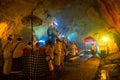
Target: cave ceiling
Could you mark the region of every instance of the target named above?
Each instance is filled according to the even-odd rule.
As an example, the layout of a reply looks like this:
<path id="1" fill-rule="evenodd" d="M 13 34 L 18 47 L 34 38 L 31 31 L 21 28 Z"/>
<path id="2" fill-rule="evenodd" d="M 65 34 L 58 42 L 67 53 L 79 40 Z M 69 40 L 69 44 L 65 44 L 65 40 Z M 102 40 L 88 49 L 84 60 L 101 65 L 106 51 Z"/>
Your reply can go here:
<path id="1" fill-rule="evenodd" d="M 68 36 L 73 36 L 74 39 L 78 41 L 82 39 L 87 36 L 94 36 L 97 34 L 101 33 L 105 33 L 111 29 L 117 29 L 119 32 L 120 26 L 120 0 L 73 0 L 75 1 L 71 0 L 0 0 L 0 37 L 6 36 L 8 34 L 13 34 L 11 33 L 17 34 L 21 32 L 27 25 L 28 24 L 22 24 L 22 19 L 27 16 L 32 14 L 33 12 L 33 15 L 37 16 L 43 21 L 42 24 L 37 27 L 34 27 L 35 32 L 37 37 L 39 38 L 42 36 L 46 36 L 46 32 L 47 28 L 50 23 L 50 20 L 51 18 L 55 20 L 58 26 L 59 27 L 57 27 L 61 34 Z M 25 31 L 22 31 L 27 35 L 29 35 L 29 33 L 25 33 Z"/>

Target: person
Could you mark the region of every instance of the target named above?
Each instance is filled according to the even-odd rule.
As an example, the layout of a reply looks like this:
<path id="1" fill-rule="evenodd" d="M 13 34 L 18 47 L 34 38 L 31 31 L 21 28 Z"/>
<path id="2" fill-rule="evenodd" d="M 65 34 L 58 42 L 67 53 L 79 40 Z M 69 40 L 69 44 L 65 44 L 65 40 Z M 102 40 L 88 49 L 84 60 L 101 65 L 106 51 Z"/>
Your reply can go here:
<path id="1" fill-rule="evenodd" d="M 27 49 L 32 49 L 32 42 L 28 42 L 28 44 L 26 46 Z"/>
<path id="2" fill-rule="evenodd" d="M 13 56 L 12 63 L 12 73 L 11 71 L 12 75 L 12 80 L 17 80 L 19 74 L 21 73 L 22 69 L 22 62 L 23 50 L 25 47 L 25 45 L 22 41 L 23 37 L 20 35 L 19 35 L 16 37 L 17 41 L 13 43 L 12 50 L 12 58 Z"/>
<path id="3" fill-rule="evenodd" d="M 52 41 L 50 40 L 48 40 L 45 47 L 46 59 L 47 63 L 48 61 L 49 71 L 51 75 L 54 71 L 53 58 L 54 60 L 54 48 L 52 44 Z"/>
<path id="4" fill-rule="evenodd" d="M 30 78 L 30 70 L 32 67 L 32 63 L 31 65 L 32 61 L 32 57 L 31 59 L 32 51 L 32 42 L 28 42 L 24 49 L 23 50 L 22 63 L 22 71 L 25 77 L 25 79 L 29 80 L 27 79 Z"/>
<path id="5" fill-rule="evenodd" d="M 3 79 L 1 80 L 10 80 L 11 75 L 12 61 L 12 55 L 11 51 L 13 42 L 13 37 L 14 39 L 13 35 L 9 35 L 7 38 L 7 39 L 2 45 L 3 58 L 4 62 L 3 67 Z"/>
<path id="6" fill-rule="evenodd" d="M 91 52 L 93 56 L 94 58 L 96 54 L 95 52 L 96 48 L 95 44 L 92 43 L 91 46 Z"/>
<path id="7" fill-rule="evenodd" d="M 65 66 L 64 65 L 64 59 L 66 55 L 67 51 L 64 41 L 62 41 L 61 44 L 62 45 L 61 52 L 61 60 L 60 58 L 61 62 L 60 60 L 61 64 L 61 67 Z"/>
<path id="8" fill-rule="evenodd" d="M 3 64 L 4 63 L 2 50 L 2 39 L 0 39 L 0 77 L 2 77 Z"/>
<path id="9" fill-rule="evenodd" d="M 54 46 L 54 57 L 55 67 L 57 72 L 61 71 L 61 67 L 60 64 L 61 64 L 60 60 L 61 56 L 61 52 L 62 48 L 61 41 L 58 37 L 56 40 L 56 44 Z"/>
<path id="10" fill-rule="evenodd" d="M 33 53 L 36 55 L 41 55 L 39 54 L 43 51 L 44 53 L 44 48 L 42 51 L 42 46 L 40 46 L 38 42 L 37 42 L 34 47 L 33 49 Z"/>
<path id="11" fill-rule="evenodd" d="M 76 56 L 76 52 L 77 48 L 74 42 L 71 44 L 71 48 L 72 56 Z"/>
<path id="12" fill-rule="evenodd" d="M 55 27 L 55 24 L 53 23 L 48 27 L 47 32 L 47 33 L 49 40 L 53 41 L 52 42 L 52 45 L 55 45 L 55 41 L 58 36 L 58 32 Z"/>
<path id="13" fill-rule="evenodd" d="M 28 42 L 28 43 L 24 49 L 23 48 L 23 53 L 24 55 L 31 54 L 32 54 L 32 42 Z"/>

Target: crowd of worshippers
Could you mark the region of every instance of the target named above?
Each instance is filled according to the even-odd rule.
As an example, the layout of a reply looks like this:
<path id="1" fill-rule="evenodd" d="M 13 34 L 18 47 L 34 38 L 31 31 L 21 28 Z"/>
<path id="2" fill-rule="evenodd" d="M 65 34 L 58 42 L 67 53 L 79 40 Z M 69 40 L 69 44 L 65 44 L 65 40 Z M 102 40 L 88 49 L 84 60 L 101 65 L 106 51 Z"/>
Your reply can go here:
<path id="1" fill-rule="evenodd" d="M 55 71 L 60 72 L 58 71 L 62 71 L 61 70 L 64 65 L 65 56 L 69 55 L 68 54 L 68 51 L 66 47 L 65 42 L 61 40 L 58 38 L 57 37 L 56 42 L 53 46 L 52 43 L 52 41 L 48 40 L 46 42 L 44 47 L 42 47 L 37 43 L 33 44 L 32 42 L 28 42 L 27 46 L 22 40 L 23 38 L 22 36 L 18 36 L 15 38 L 11 35 L 9 35 L 7 39 L 7 41 L 6 41 L 2 44 L 1 45 L 1 55 L 3 55 L 3 80 L 8 80 L 5 78 L 9 78 L 12 71 L 13 76 L 16 77 L 17 77 L 17 76 L 22 69 L 22 56 L 28 54 L 30 54 L 39 55 L 41 50 L 42 51 L 43 51 L 45 55 L 45 59 L 47 62 L 49 68 L 49 72 L 52 73 Z M 75 54 L 76 48 L 77 48 L 75 44 L 73 42 L 73 46 L 72 44 L 71 47 L 72 51 L 71 49 L 73 55 L 77 55 Z M 16 39 L 14 42 L 13 43 L 13 39 Z"/>

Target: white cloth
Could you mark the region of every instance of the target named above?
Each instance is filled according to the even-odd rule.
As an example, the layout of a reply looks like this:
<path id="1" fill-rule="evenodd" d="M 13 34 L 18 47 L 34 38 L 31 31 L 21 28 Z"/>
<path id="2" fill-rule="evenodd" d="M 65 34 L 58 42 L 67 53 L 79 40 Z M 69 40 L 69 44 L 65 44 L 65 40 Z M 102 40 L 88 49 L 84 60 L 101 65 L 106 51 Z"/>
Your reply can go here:
<path id="1" fill-rule="evenodd" d="M 25 48 L 25 44 L 22 41 L 17 41 L 17 42 L 13 43 L 12 49 L 13 49 L 12 51 L 13 51 L 13 58 L 17 58 L 23 56 L 23 50 Z M 17 45 L 17 48 L 16 45 Z M 15 47 L 16 47 L 16 48 Z M 15 49 L 14 48 L 15 48 Z M 14 51 L 13 50 L 14 50 Z"/>
<path id="2" fill-rule="evenodd" d="M 12 55 L 11 51 L 12 47 L 10 46 L 12 46 L 12 42 L 11 41 L 7 41 L 2 45 L 3 53 L 4 62 L 3 67 L 3 74 L 10 74 L 11 73 L 12 61 Z"/>
<path id="3" fill-rule="evenodd" d="M 4 60 L 3 70 L 3 74 L 7 74 L 6 75 L 11 73 L 12 65 L 12 58 L 9 58 Z"/>
<path id="4" fill-rule="evenodd" d="M 46 46 L 45 47 L 46 59 L 47 63 L 48 61 L 49 71 L 53 71 L 54 70 L 53 61 L 54 55 L 53 50 L 54 52 L 54 47 L 50 45 L 48 45 Z"/>
<path id="5" fill-rule="evenodd" d="M 2 48 L 3 50 L 3 56 L 4 58 L 8 58 L 12 57 L 11 48 L 12 50 L 12 42 L 11 41 L 7 41 L 3 44 Z"/>

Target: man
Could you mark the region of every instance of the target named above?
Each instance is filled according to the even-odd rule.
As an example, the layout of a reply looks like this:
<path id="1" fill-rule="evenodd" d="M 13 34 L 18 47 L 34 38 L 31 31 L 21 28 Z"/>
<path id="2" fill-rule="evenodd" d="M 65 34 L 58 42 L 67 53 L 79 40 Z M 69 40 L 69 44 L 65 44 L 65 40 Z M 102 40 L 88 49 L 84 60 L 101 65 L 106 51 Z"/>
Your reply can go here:
<path id="1" fill-rule="evenodd" d="M 52 41 L 48 40 L 45 46 L 46 59 L 47 63 L 48 63 L 49 69 L 50 74 L 52 74 L 54 70 L 53 60 L 54 58 L 54 47 L 52 45 Z"/>
<path id="2" fill-rule="evenodd" d="M 11 48 L 12 45 L 13 35 L 9 35 L 7 39 L 8 40 L 4 42 L 6 43 L 3 43 L 2 47 L 3 57 L 4 61 L 3 68 L 3 79 L 1 80 L 10 80 L 10 76 L 12 64 L 12 55 L 11 51 L 12 47 Z"/>
<path id="3" fill-rule="evenodd" d="M 96 51 L 96 47 L 95 44 L 92 43 L 91 48 L 91 52 L 94 58 L 96 56 L 96 52 L 94 51 Z"/>
<path id="4" fill-rule="evenodd" d="M 54 46 L 54 53 L 55 51 L 54 55 L 54 59 L 56 71 L 59 71 L 57 72 L 61 71 L 61 64 L 60 66 L 61 62 L 60 63 L 61 59 L 61 54 L 62 46 L 61 41 L 58 37 L 56 40 L 56 44 Z"/>
<path id="5" fill-rule="evenodd" d="M 76 52 L 77 48 L 76 44 L 73 42 L 71 45 L 71 50 L 72 56 L 76 56 Z"/>
<path id="6" fill-rule="evenodd" d="M 58 32 L 55 27 L 55 24 L 53 23 L 48 27 L 47 32 L 47 33 L 49 40 L 53 41 L 52 42 L 52 45 L 55 45 L 55 39 L 58 38 Z"/>
<path id="7" fill-rule="evenodd" d="M 3 67 L 3 63 L 4 63 L 3 59 L 2 46 L 2 42 L 0 38 L 0 80 L 1 80 Z"/>
<path id="8" fill-rule="evenodd" d="M 65 66 L 64 65 L 64 59 L 67 52 L 67 51 L 64 41 L 62 41 L 61 44 L 62 45 L 61 50 L 61 59 L 60 57 L 61 67 Z"/>
<path id="9" fill-rule="evenodd" d="M 19 34 L 16 38 L 17 41 L 13 43 L 12 48 L 12 58 L 13 56 L 12 63 L 12 80 L 17 80 L 18 76 L 18 74 L 21 72 L 22 68 L 22 62 L 23 50 L 25 47 L 25 45 L 22 41 L 23 37 L 20 35 Z"/>
<path id="10" fill-rule="evenodd" d="M 32 42 L 28 42 L 28 43 L 24 49 L 23 50 L 23 55 L 27 55 L 32 54 Z"/>

